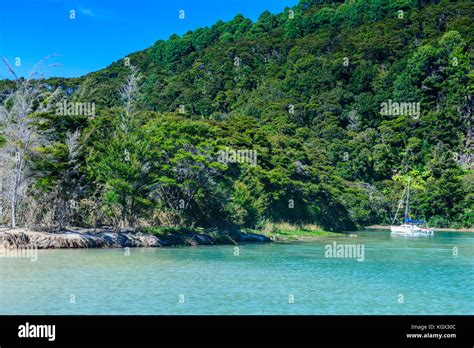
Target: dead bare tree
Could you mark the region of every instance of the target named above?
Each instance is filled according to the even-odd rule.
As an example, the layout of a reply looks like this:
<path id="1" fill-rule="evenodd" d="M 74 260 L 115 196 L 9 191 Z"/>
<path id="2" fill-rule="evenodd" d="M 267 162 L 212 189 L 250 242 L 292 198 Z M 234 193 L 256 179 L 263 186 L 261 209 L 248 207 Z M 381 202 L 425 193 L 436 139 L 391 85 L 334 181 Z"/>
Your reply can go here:
<path id="1" fill-rule="evenodd" d="M 125 82 L 120 87 L 119 92 L 123 105 L 121 115 L 120 122 L 116 130 L 117 136 L 125 136 L 134 131 L 138 121 L 137 118 L 137 114 L 138 104 L 141 96 L 140 91 L 140 83 L 142 77 L 138 68 L 132 65 L 130 67 L 130 72 Z M 124 197 L 122 205 L 120 209 L 120 229 L 124 229 L 128 214 L 130 218 L 134 215 L 133 212 L 134 201 L 132 197 Z M 145 176 L 149 169 L 148 165 L 144 164 L 141 169 L 140 177 Z M 137 183 L 133 183 L 135 187 L 140 185 Z M 132 217 L 132 225 L 134 220 Z"/>
<path id="2" fill-rule="evenodd" d="M 127 134 L 133 128 L 136 121 L 135 114 L 137 109 L 137 105 L 139 101 L 140 97 L 140 82 L 142 78 L 138 68 L 132 65 L 131 65 L 129 74 L 126 81 L 122 84 L 119 90 L 119 93 L 123 103 L 123 110 L 121 114 L 120 130 L 125 134 Z"/>
<path id="3" fill-rule="evenodd" d="M 2 226 L 4 222 L 4 215 L 3 206 L 4 202 L 3 197 L 3 166 L 1 162 L 0 163 L 0 226 Z"/>
<path id="4" fill-rule="evenodd" d="M 8 92 L 0 107 L 0 132 L 5 141 L 5 145 L 0 148 L 0 160 L 2 171 L 2 196 L 10 202 L 11 218 L 10 224 L 14 229 L 17 225 L 18 210 L 29 184 L 29 156 L 36 146 L 42 145 L 44 140 L 37 128 L 36 121 L 32 115 L 47 112 L 52 108 L 60 93 L 59 89 L 48 91 L 44 89 L 37 70 L 44 63 L 44 59 L 38 63 L 28 78 L 19 78 L 7 61 L 3 59 L 4 63 L 15 78 L 16 85 L 13 91 Z"/>

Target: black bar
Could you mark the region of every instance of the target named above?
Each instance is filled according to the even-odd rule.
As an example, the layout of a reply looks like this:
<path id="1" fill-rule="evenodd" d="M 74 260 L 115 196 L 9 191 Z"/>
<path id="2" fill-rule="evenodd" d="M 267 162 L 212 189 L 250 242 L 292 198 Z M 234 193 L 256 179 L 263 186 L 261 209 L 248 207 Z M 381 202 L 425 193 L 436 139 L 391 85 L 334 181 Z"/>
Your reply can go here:
<path id="1" fill-rule="evenodd" d="M 203 344 L 224 346 L 233 345 L 272 345 L 281 344 L 291 347 L 308 344 L 341 345 L 350 347 L 355 345 L 400 346 L 416 346 L 473 347 L 474 339 L 474 316 L 0 316 L 0 348 L 35 346 L 107 346 L 128 345 L 132 347 L 151 345 L 156 346 L 185 344 L 191 346 Z M 46 338 L 19 338 L 19 326 L 27 324 L 34 325 L 55 325 L 55 340 L 51 342 Z M 456 338 L 436 337 L 410 338 L 406 334 L 455 334 Z"/>

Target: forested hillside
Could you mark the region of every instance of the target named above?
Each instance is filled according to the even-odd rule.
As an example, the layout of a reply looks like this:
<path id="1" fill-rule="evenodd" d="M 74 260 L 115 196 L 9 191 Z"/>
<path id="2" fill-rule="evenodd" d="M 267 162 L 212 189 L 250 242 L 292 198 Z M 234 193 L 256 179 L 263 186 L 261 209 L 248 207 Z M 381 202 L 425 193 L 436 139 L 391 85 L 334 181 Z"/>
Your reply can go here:
<path id="1" fill-rule="evenodd" d="M 155 43 L 152 47 L 132 54 L 102 70 L 74 79 L 0 81 L 2 108 L 2 199 L 4 223 L 12 223 L 12 209 L 20 224 L 62 227 L 69 225 L 134 227 L 163 225 L 259 227 L 267 221 L 316 224 L 330 230 L 346 230 L 377 223 L 391 223 L 409 175 L 412 183 L 412 218 L 427 219 L 432 227 L 469 227 L 474 226 L 472 154 L 473 71 L 471 61 L 472 52 L 474 5 L 471 1 L 430 1 L 408 0 L 340 1 L 304 0 L 297 6 L 275 15 L 265 11 L 255 23 L 241 16 Z M 27 137 L 8 123 L 25 125 L 32 133 Z M 25 98 L 31 101 L 28 108 L 17 107 Z M 30 115 L 27 120 L 18 121 L 22 112 Z"/>

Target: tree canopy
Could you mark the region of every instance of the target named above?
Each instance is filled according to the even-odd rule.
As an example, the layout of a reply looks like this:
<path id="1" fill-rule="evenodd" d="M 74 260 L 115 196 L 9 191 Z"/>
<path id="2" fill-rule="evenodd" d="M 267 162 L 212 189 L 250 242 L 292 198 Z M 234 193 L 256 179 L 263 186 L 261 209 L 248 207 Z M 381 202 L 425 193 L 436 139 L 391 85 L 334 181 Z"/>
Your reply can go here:
<path id="1" fill-rule="evenodd" d="M 257 227 L 268 220 L 318 224 L 329 230 L 353 229 L 366 225 L 391 221 L 409 175 L 413 184 L 412 217 L 427 219 L 432 226 L 470 227 L 474 224 L 472 158 L 472 52 L 474 5 L 469 1 L 430 1 L 412 0 L 336 1 L 302 0 L 298 5 L 279 14 L 263 13 L 255 23 L 239 15 L 231 20 L 157 41 L 151 48 L 131 54 L 101 70 L 76 79 L 50 79 L 41 81 L 45 89 L 61 88 L 67 102 L 95 104 L 95 115 L 57 115 L 51 112 L 36 116 L 49 142 L 41 154 L 30 157 L 37 167 L 30 194 L 37 196 L 69 189 L 62 199 L 75 204 L 69 215 L 70 223 L 87 225 L 108 224 L 135 226 L 163 224 Z M 133 111 L 124 100 L 124 88 L 130 87 L 132 75 L 139 72 L 142 78 L 133 85 Z M 67 145 L 74 133 L 78 136 L 77 158 L 72 161 Z M 7 94 L 15 88 L 13 81 L 0 81 L 0 91 Z M 226 161 L 218 159 L 225 151 Z"/>

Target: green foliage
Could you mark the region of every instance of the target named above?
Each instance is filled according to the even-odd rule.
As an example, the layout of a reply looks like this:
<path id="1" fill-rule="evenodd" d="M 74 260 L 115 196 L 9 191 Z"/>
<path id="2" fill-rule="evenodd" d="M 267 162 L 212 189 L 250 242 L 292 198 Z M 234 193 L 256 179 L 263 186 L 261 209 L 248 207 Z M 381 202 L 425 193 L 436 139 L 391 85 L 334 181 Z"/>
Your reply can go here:
<path id="1" fill-rule="evenodd" d="M 158 42 L 148 49 L 127 56 L 145 77 L 139 125 L 126 135 L 115 132 L 121 114 L 118 88 L 128 72 L 123 59 L 78 80 L 52 79 L 50 83 L 68 88 L 70 98 L 83 98 L 97 104 L 99 116 L 90 120 L 50 118 L 47 127 L 52 128 L 55 141 L 62 143 L 67 130 L 84 129 L 85 157 L 88 194 L 104 201 L 107 216 L 152 224 L 203 226 L 232 224 L 243 227 L 261 226 L 265 221 L 287 221 L 295 224 L 314 223 L 328 230 L 352 229 L 368 224 L 390 222 L 408 174 L 413 178 L 415 215 L 437 226 L 473 226 L 472 173 L 468 162 L 460 160 L 471 152 L 472 72 L 471 61 L 473 4 L 467 1 L 450 2 L 398 0 L 357 1 L 333 1 L 303 0 L 298 6 L 276 15 L 265 11 L 255 23 L 239 15 L 227 23 L 220 21 L 209 28 L 202 28 Z M 218 162 L 218 151 L 226 148 L 255 150 L 258 156 L 256 164 Z M 381 114 L 381 104 L 388 100 L 420 104 L 420 114 Z M 57 167 L 46 170 L 56 174 L 63 169 Z M 9 83 L 1 81 L 0 90 L 8 88 Z M 38 185 L 50 185 L 44 178 Z M 175 114 L 184 105 L 184 113 Z"/>

